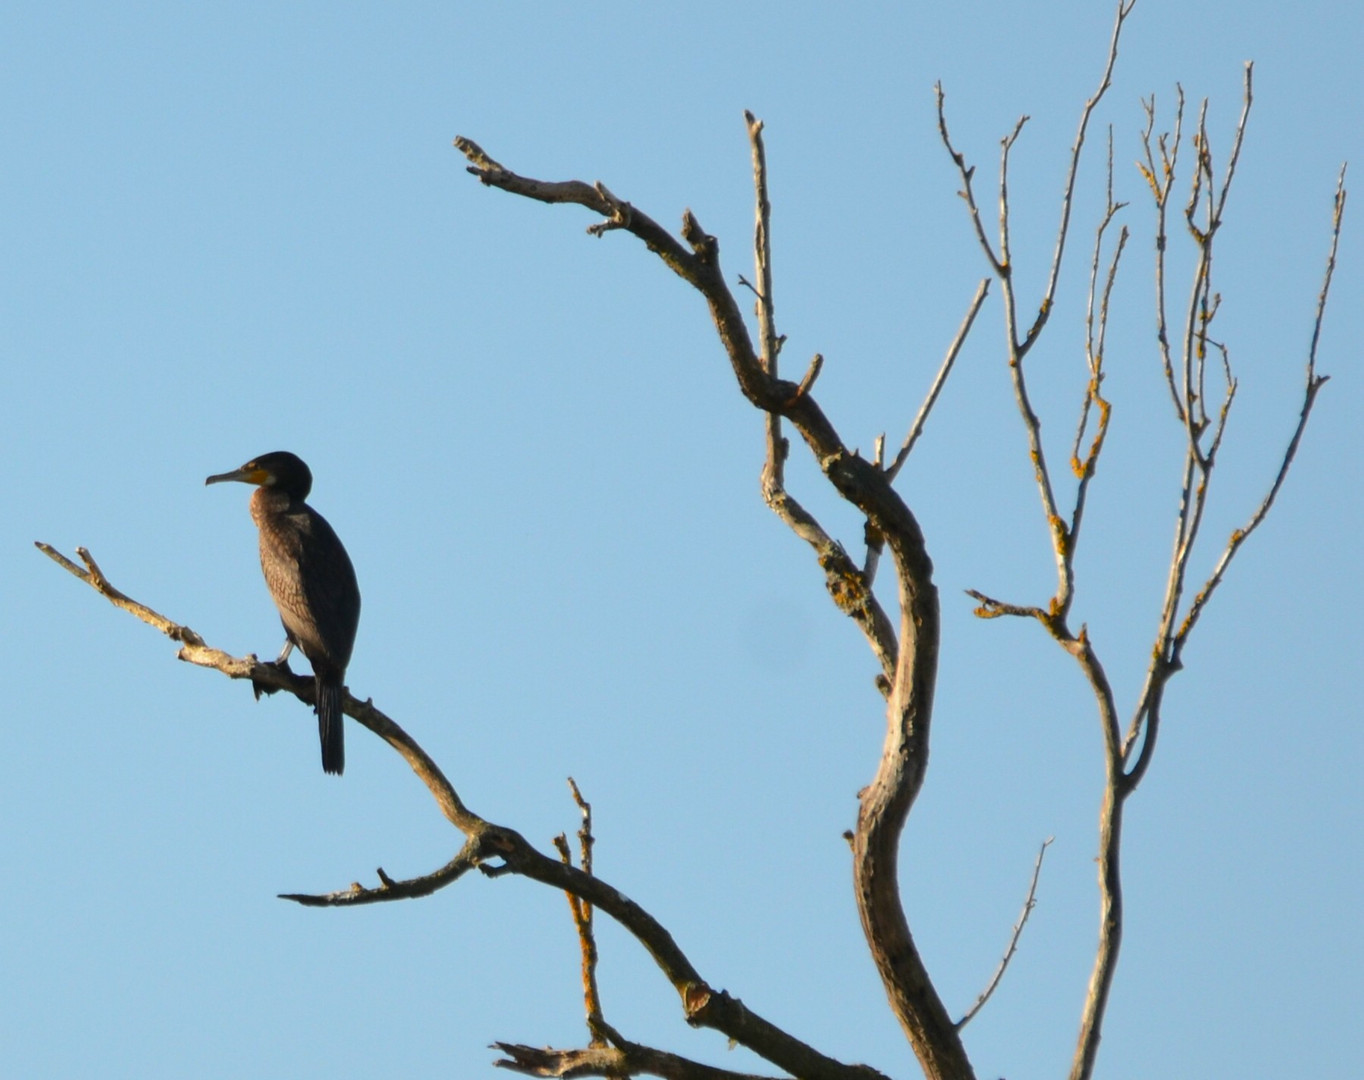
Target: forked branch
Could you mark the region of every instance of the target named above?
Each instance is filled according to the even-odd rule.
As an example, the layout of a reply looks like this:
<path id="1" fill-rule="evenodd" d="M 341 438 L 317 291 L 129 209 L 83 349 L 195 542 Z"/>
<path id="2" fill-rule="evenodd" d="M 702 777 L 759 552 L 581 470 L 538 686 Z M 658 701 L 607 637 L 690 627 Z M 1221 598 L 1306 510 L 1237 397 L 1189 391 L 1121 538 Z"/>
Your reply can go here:
<path id="1" fill-rule="evenodd" d="M 1057 591 L 1046 608 L 1051 631 L 1060 638 L 1069 636 L 1063 625 L 1074 596 L 1073 536 L 1070 528 L 1080 519 L 1074 514 L 1070 525 L 1061 515 L 1041 434 L 1041 422 L 1033 409 L 1023 361 L 1043 330 L 1053 309 L 1069 233 L 1076 178 L 1091 116 L 1111 85 L 1123 27 L 1135 0 L 1118 3 L 1107 59 L 1098 87 L 1083 107 L 1069 162 L 1053 256 L 1046 285 L 1033 320 L 1026 330 L 1022 329 L 1014 281 L 1014 264 L 1010 250 L 1009 154 L 1027 119 L 1025 115 L 1001 142 L 999 189 L 999 230 L 998 251 L 989 243 L 971 185 L 975 169 L 953 145 L 946 121 L 944 95 L 940 86 L 937 91 L 938 123 L 941 140 L 963 181 L 962 191 L 976 238 L 1002 288 L 1008 368 L 1027 441 L 1028 453 L 1051 540 L 1057 571 Z M 1097 397 L 1097 384 L 1090 382 Z"/>
<path id="2" fill-rule="evenodd" d="M 899 655 L 895 628 L 872 589 L 869 572 L 859 569 L 842 544 L 833 539 L 809 510 L 788 491 L 785 481 L 785 463 L 789 453 L 789 443 L 782 433 L 782 417 L 778 411 L 768 410 L 765 415 L 765 458 L 760 480 L 764 501 L 794 533 L 811 547 L 824 574 L 826 588 L 838 608 L 858 624 L 881 668 L 876 684 L 887 695 Z M 777 378 L 780 348 L 785 339 L 776 330 L 770 242 L 771 214 L 762 121 L 744 112 L 751 147 L 755 193 L 754 263 L 757 285 L 753 287 L 763 370 L 769 378 Z M 793 395 L 793 400 L 808 397 L 824 363 L 822 355 L 816 354 Z"/>
<path id="3" fill-rule="evenodd" d="M 1148 769 L 1159 729 L 1164 689 L 1170 678 L 1182 667 L 1182 652 L 1194 628 L 1241 547 L 1268 516 L 1292 466 L 1318 394 L 1330 377 L 1317 373 L 1317 353 L 1335 266 L 1347 195 L 1344 185 L 1346 169 L 1341 167 L 1333 199 L 1329 247 L 1309 341 L 1299 415 L 1273 479 L 1262 499 L 1243 526 L 1231 532 L 1210 574 L 1181 615 L 1179 605 L 1188 564 L 1206 500 L 1215 450 L 1201 455 L 1195 443 L 1187 444 L 1180 506 L 1176 522 L 1176 541 L 1152 661 L 1122 746 L 1124 761 L 1128 763 L 1126 784 L 1135 788 Z M 1202 258 L 1194 274 L 1202 273 Z M 1231 396 L 1221 409 L 1224 417 Z"/>
<path id="4" fill-rule="evenodd" d="M 1085 106 L 1073 151 L 1049 282 L 1037 318 L 1024 334 L 1018 328 L 1009 249 L 1008 153 L 1019 133 L 1018 126 L 1001 144 L 999 252 L 988 243 L 970 184 L 974 170 L 951 144 L 939 92 L 939 131 L 961 178 L 973 231 L 1002 286 L 1009 368 L 1058 568 L 1058 590 L 1045 605 L 1008 603 L 971 590 L 980 617 L 1020 616 L 1037 620 L 1076 659 L 1094 695 L 1103 739 L 1106 778 L 1099 833 L 1100 938 L 1085 1002 L 1070 1080 L 1087 1080 L 1092 1074 L 1122 936 L 1121 831 L 1124 802 L 1142 780 L 1156 742 L 1165 685 L 1180 666 L 1183 646 L 1237 551 L 1264 519 L 1284 481 L 1325 376 L 1316 375 L 1316 350 L 1333 270 L 1345 199 L 1343 170 L 1337 186 L 1330 252 L 1317 308 L 1298 423 L 1269 490 L 1244 527 L 1233 532 L 1208 579 L 1180 616 L 1185 580 L 1206 507 L 1213 472 L 1236 389 L 1227 345 L 1209 334 L 1221 300 L 1212 287 L 1213 254 L 1243 142 L 1252 99 L 1252 67 L 1246 66 L 1244 100 L 1222 179 L 1217 180 L 1206 123 L 1206 101 L 1200 110 L 1185 221 L 1197 251 L 1178 361 L 1174 358 L 1167 323 L 1166 281 L 1167 217 L 1180 149 L 1184 99 L 1179 91 L 1173 135 L 1155 136 L 1155 98 L 1143 103 L 1147 116 L 1141 172 L 1155 199 L 1157 347 L 1185 444 L 1174 545 L 1155 647 L 1133 719 L 1124 736 L 1120 731 L 1112 688 L 1084 627 L 1073 635 L 1066 622 L 1075 594 L 1074 560 L 1088 489 L 1107 435 L 1110 407 L 1101 392 L 1109 301 L 1128 231 L 1122 228 L 1103 275 L 1104 234 L 1122 205 L 1113 199 L 1112 138 L 1110 133 L 1106 208 L 1095 234 L 1086 322 L 1087 383 L 1070 460 L 1078 486 L 1068 525 L 1060 516 L 1040 436 L 1040 421 L 1031 407 L 1022 360 L 1044 325 L 1051 308 L 1068 228 L 1075 175 L 1089 115 L 1109 84 L 1122 23 L 1131 4 L 1119 6 L 1108 63 L 1098 91 Z M 1209 409 L 1207 360 L 1210 351 L 1219 358 L 1224 387 L 1216 409 Z"/>
<path id="5" fill-rule="evenodd" d="M 758 210 L 755 235 L 759 336 L 764 346 L 757 351 L 719 264 L 719 245 L 688 212 L 683 215 L 682 240 L 693 249 L 690 253 L 632 206 L 627 214 L 603 198 L 604 187 L 575 181 L 545 182 L 510 172 L 464 138 L 455 141 L 472 163 L 470 171 L 487 185 L 548 202 L 572 202 L 589 207 L 636 236 L 703 295 L 740 388 L 748 400 L 774 420 L 790 423 L 809 447 L 818 466 L 840 495 L 866 517 L 868 536 L 887 547 L 897 569 L 899 633 L 891 632 L 868 587 L 868 578 L 785 492 L 781 469 L 787 450 L 779 424 L 768 420 L 768 454 L 763 486 L 788 524 L 818 550 L 827 575 L 834 568 L 835 599 L 857 619 L 882 664 L 881 685 L 887 697 L 887 734 L 877 774 L 863 793 L 853 842 L 855 889 L 865 935 L 893 1009 L 928 1077 L 961 1080 L 974 1076 L 957 1033 L 918 954 L 901 904 L 897 871 L 899 839 L 910 808 L 924 780 L 938 654 L 939 611 L 931 564 L 917 520 L 893 487 L 881 460 L 868 461 L 847 447 L 818 404 L 807 379 L 797 385 L 781 378 L 775 367 L 781 339 L 775 328 L 770 266 L 770 214 L 760 122 L 746 117 L 754 158 Z"/>

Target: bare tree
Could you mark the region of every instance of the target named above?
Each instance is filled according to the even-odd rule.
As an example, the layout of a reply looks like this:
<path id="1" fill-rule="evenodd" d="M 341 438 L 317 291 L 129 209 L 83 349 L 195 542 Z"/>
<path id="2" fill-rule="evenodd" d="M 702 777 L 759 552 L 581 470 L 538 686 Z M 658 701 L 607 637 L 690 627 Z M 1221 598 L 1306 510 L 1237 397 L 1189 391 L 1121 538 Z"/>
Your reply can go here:
<path id="1" fill-rule="evenodd" d="M 1164 693 L 1191 634 L 1241 546 L 1266 517 L 1287 475 L 1324 377 L 1316 371 L 1316 355 L 1344 209 L 1343 169 L 1335 194 L 1329 254 L 1309 345 L 1300 414 L 1263 500 L 1224 542 L 1209 577 L 1195 585 L 1188 577 L 1236 387 L 1229 346 L 1212 333 L 1220 299 L 1213 286 L 1214 254 L 1252 103 L 1251 67 L 1245 70 L 1244 104 L 1223 166 L 1215 168 L 1204 104 L 1186 141 L 1184 95 L 1177 94 L 1171 131 L 1159 133 L 1155 97 L 1147 101 L 1141 172 L 1155 205 L 1155 341 L 1183 448 L 1169 570 L 1147 673 L 1127 725 L 1086 627 L 1069 623 L 1077 588 L 1075 564 L 1088 493 L 1108 434 L 1111 405 L 1102 392 L 1109 305 L 1130 231 L 1115 225 L 1124 204 L 1113 199 L 1113 135 L 1109 134 L 1105 207 L 1094 227 L 1085 318 L 1084 381 L 1067 480 L 1048 457 L 1029 391 L 1026 359 L 1050 321 L 1071 232 L 1076 180 L 1094 110 L 1109 88 L 1131 0 L 1119 5 L 1100 83 L 1082 110 L 1068 165 L 1054 247 L 1042 296 L 1030 305 L 1016 293 L 1010 234 L 1009 156 L 1028 118 L 1021 119 L 1000 145 L 998 226 L 992 237 L 976 200 L 975 169 L 950 139 L 942 87 L 936 89 L 940 138 L 959 174 L 968 223 L 988 267 L 894 456 L 880 437 L 870 460 L 848 446 L 813 395 L 823 358 L 815 354 L 798 381 L 782 377 L 771 256 L 771 214 L 762 122 L 746 113 L 756 199 L 753 280 L 736 279 L 755 298 L 756 338 L 720 265 L 718 241 L 687 211 L 678 237 L 600 183 L 540 181 L 508 170 L 465 137 L 455 141 L 482 184 L 542 202 L 578 204 L 600 216 L 589 234 L 631 233 L 704 298 L 741 392 L 763 415 L 767 437 L 761 489 L 769 506 L 812 550 L 832 599 L 857 625 L 872 651 L 887 712 L 886 739 L 876 774 L 861 794 L 856 828 L 850 834 L 856 899 L 866 940 L 893 1009 L 927 1077 L 950 1080 L 975 1077 L 960 1035 L 1004 976 L 1033 905 L 1047 843 L 1039 851 L 1023 909 L 997 970 L 975 1003 L 957 1019 L 948 1012 L 919 953 L 900 898 L 897 859 L 902 831 L 925 777 L 939 647 L 939 599 L 924 535 L 894 482 L 917 442 L 994 280 L 1002 296 L 1006 361 L 1058 573 L 1055 594 L 1040 603 L 1015 603 L 972 591 L 980 618 L 1016 616 L 1034 620 L 1074 659 L 1093 695 L 1104 747 L 1105 785 L 1099 821 L 1099 940 L 1071 1070 L 1073 1080 L 1091 1076 L 1123 934 L 1121 847 L 1123 810 L 1150 767 L 1160 729 Z M 607 1022 L 597 988 L 594 913 L 601 910 L 635 936 L 677 992 L 688 1024 L 716 1029 L 792 1077 L 834 1080 L 880 1077 L 870 1066 L 838 1062 L 773 1024 L 703 977 L 666 929 L 650 913 L 592 872 L 591 806 L 572 785 L 582 817 L 577 864 L 567 837 L 555 838 L 556 855 L 541 852 L 513 829 L 486 820 L 469 807 L 423 749 L 373 703 L 346 695 L 345 712 L 402 754 L 465 841 L 449 863 L 424 877 L 397 881 L 379 869 L 377 885 L 287 898 L 305 905 L 341 907 L 429 895 L 476 867 L 487 877 L 517 874 L 566 892 L 580 945 L 589 1044 L 577 1049 L 547 1049 L 499 1042 L 504 1067 L 536 1076 L 654 1076 L 707 1080 L 742 1076 L 632 1041 Z M 43 543 L 40 549 L 116 604 L 181 644 L 178 658 L 311 701 L 313 681 L 250 657 L 236 658 L 114 588 L 86 549 L 77 548 L 83 567 Z M 834 490 L 864 518 L 863 557 L 857 560 L 786 488 L 784 469 L 790 447 L 784 425 L 793 428 Z M 1166 255 L 1181 154 L 1192 155 L 1182 219 L 1195 254 L 1184 310 L 1171 314 Z M 883 603 L 876 571 L 886 551 L 894 571 L 894 599 Z"/>

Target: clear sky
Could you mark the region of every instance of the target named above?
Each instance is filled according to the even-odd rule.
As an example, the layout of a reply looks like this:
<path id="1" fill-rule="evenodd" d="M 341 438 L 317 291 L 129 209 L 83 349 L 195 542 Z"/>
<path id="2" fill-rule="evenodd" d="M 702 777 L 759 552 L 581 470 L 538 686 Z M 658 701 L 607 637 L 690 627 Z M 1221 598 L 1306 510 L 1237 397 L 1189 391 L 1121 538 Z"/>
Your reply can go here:
<path id="1" fill-rule="evenodd" d="M 852 446 L 902 435 L 985 267 L 937 139 L 931 86 L 943 80 L 955 139 L 975 162 L 986 206 L 1001 135 L 1031 114 L 1014 156 L 1015 261 L 1025 304 L 1040 296 L 1070 137 L 1101 68 L 1113 12 L 1107 3 L 991 4 L 7 4 L 0 20 L 0 623 L 6 706 L 0 772 L 0 1073 L 13 1077 L 487 1076 L 493 1040 L 583 1044 L 575 939 L 563 897 L 521 880 L 469 878 L 427 900 L 348 911 L 306 911 L 274 897 L 434 870 L 460 843 L 398 757 L 349 721 L 347 775 L 324 777 L 308 710 L 174 660 L 174 646 L 65 575 L 31 545 L 88 546 L 116 585 L 233 653 L 275 654 L 282 633 L 259 573 L 245 487 L 202 484 L 265 450 L 293 449 L 313 466 L 314 497 L 355 560 L 365 604 L 349 682 L 417 736 L 476 810 L 542 844 L 577 821 L 563 778 L 574 775 L 596 808 L 598 871 L 665 922 L 705 977 L 828 1053 L 907 1077 L 917 1072 L 865 951 L 852 900 L 846 830 L 882 744 L 883 712 L 861 635 L 831 607 L 808 552 L 760 502 L 761 417 L 741 399 L 700 300 L 628 235 L 588 238 L 582 209 L 534 205 L 477 185 L 450 141 L 462 133 L 514 169 L 545 178 L 599 180 L 672 228 L 688 206 L 720 241 L 727 275 L 751 274 L 751 190 L 743 108 L 765 119 L 772 176 L 777 310 L 791 368 L 822 351 L 821 403 Z M 1235 564 L 1171 684 L 1159 754 L 1127 817 L 1128 933 L 1099 1062 L 1102 1077 L 1349 1077 L 1360 1067 L 1361 850 L 1361 282 L 1364 203 L 1348 216 L 1319 366 L 1331 375 L 1280 503 Z M 1054 835 L 1032 921 L 1003 987 L 966 1034 L 980 1077 L 1056 1077 L 1069 1060 L 1095 940 L 1099 727 L 1077 669 L 1033 624 L 974 621 L 964 588 L 1038 604 L 1055 579 L 1002 360 L 998 296 L 992 297 L 900 485 L 928 534 L 945 616 L 931 771 L 907 834 L 901 872 L 912 926 L 951 1011 L 968 1007 L 1003 952 L 1039 842 Z M 1176 81 L 1208 107 L 1214 154 L 1224 161 L 1246 59 L 1256 60 L 1256 102 L 1217 264 L 1221 335 L 1242 380 L 1195 574 L 1260 499 L 1294 423 L 1338 166 L 1364 167 L 1364 17 L 1355 5 L 1139 0 L 1092 148 L 1112 126 L 1117 188 L 1134 239 L 1119 282 L 1108 358 L 1114 425 L 1090 506 L 1076 605 L 1128 710 L 1151 646 L 1175 509 L 1179 445 L 1152 342 L 1151 209 L 1134 166 L 1147 93 L 1168 125 Z M 1103 172 L 1097 151 L 1083 169 L 1073 249 L 1052 325 L 1030 361 L 1049 448 L 1066 453 L 1082 388 L 1083 277 Z M 628 1036 L 734 1069 L 763 1065 L 683 1023 L 675 996 L 632 940 L 601 926 L 606 1016 Z M 790 485 L 853 549 L 861 533 L 795 446 Z"/>

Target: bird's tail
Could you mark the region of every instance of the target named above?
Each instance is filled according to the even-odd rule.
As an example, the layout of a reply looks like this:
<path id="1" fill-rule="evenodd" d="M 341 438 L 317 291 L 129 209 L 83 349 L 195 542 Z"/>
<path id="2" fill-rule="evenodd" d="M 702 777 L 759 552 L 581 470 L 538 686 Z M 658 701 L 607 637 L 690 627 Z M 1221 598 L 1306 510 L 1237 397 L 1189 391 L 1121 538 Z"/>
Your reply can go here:
<path id="1" fill-rule="evenodd" d="M 339 678 L 325 678 L 318 676 L 315 683 L 316 691 L 316 708 L 321 746 L 322 765 L 326 773 L 339 775 L 343 773 L 345 761 L 342 697 L 343 687 Z"/>

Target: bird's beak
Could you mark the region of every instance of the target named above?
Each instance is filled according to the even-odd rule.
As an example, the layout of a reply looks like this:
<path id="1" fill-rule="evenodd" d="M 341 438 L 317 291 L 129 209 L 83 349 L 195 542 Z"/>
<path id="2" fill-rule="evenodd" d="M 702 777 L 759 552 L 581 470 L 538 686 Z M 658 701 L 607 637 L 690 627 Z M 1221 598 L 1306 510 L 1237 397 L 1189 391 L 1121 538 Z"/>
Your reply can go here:
<path id="1" fill-rule="evenodd" d="M 205 485 L 221 482 L 236 481 L 254 484 L 262 484 L 266 479 L 267 475 L 266 470 L 251 465 L 247 465 L 231 472 L 209 476 L 205 481 Z"/>

